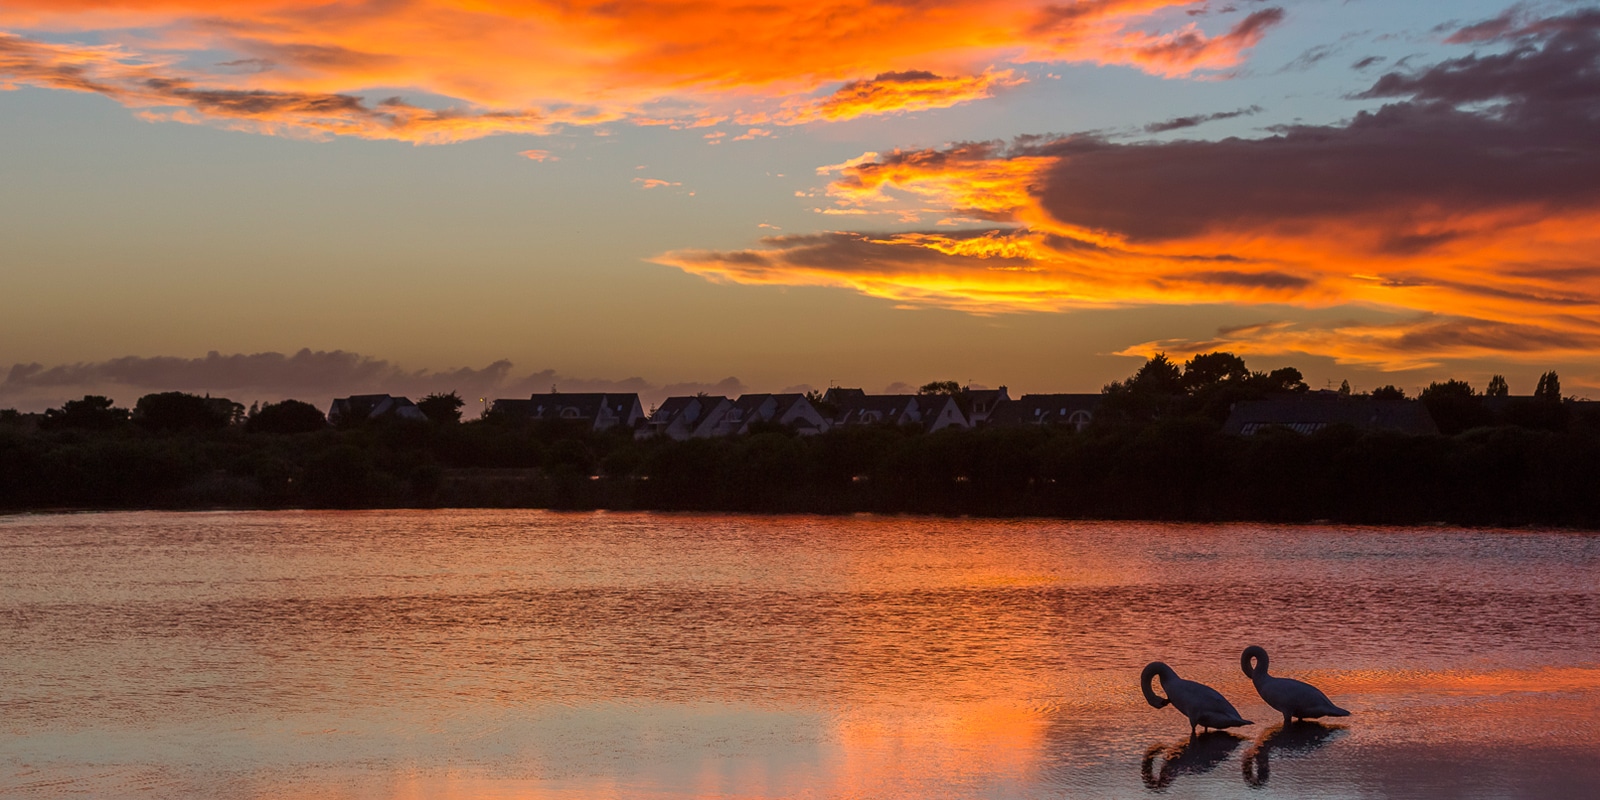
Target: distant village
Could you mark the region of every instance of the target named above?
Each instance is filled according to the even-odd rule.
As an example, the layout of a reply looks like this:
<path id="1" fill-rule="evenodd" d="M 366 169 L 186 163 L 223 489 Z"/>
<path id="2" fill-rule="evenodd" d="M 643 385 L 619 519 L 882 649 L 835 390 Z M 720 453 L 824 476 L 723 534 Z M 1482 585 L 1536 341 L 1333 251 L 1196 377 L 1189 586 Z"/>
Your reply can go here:
<path id="1" fill-rule="evenodd" d="M 1005 385 L 995 389 L 952 388 L 911 394 L 869 394 L 858 388 L 831 388 L 823 393 L 751 393 L 734 398 L 701 394 L 667 398 L 648 412 L 635 393 L 546 393 L 523 399 L 497 399 L 488 406 L 485 417 L 528 422 L 560 420 L 598 432 L 620 428 L 633 431 L 637 439 L 660 437 L 676 440 L 736 436 L 769 426 L 781 426 L 805 437 L 851 426 L 878 425 L 910 426 L 925 432 L 993 427 L 1046 426 L 1082 430 L 1091 424 L 1105 397 L 1103 393 L 1024 394 L 1013 399 Z M 1235 403 L 1223 432 L 1247 436 L 1274 425 L 1308 435 L 1333 424 L 1413 435 L 1440 433 L 1423 402 L 1407 399 L 1389 399 L 1329 390 L 1295 392 L 1268 399 Z M 335 399 L 326 417 L 334 425 L 387 418 L 426 421 L 424 411 L 406 397 L 372 394 Z"/>
<path id="2" fill-rule="evenodd" d="M 1157 519 L 1337 520 L 1364 523 L 1557 524 L 1600 529 L 1600 405 L 1563 395 L 1557 374 L 1545 372 L 1531 395 L 1514 395 L 1501 375 L 1480 390 L 1461 380 L 1436 381 L 1409 398 L 1399 387 L 1312 390 L 1294 367 L 1252 372 L 1236 355 L 1214 352 L 1177 364 L 1160 355 L 1098 393 L 1024 394 L 935 380 L 910 393 L 878 394 L 837 386 L 821 392 L 675 395 L 647 408 L 635 393 L 551 392 L 482 402 L 483 411 L 462 425 L 465 402 L 454 390 L 412 398 L 382 392 L 341 397 L 324 407 L 291 399 L 245 407 L 227 398 L 174 391 L 143 395 L 128 409 L 96 394 L 33 415 L 0 408 L 0 509 L 97 508 L 227 508 L 530 507 L 838 513 L 874 512 Z"/>

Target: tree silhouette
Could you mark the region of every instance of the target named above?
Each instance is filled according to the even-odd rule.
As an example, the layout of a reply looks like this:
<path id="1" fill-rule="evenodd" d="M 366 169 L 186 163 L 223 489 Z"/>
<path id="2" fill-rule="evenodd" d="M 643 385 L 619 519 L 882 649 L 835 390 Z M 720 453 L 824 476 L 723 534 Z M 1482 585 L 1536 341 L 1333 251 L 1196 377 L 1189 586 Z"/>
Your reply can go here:
<path id="1" fill-rule="evenodd" d="M 1405 399 L 1405 391 L 1391 384 L 1374 389 L 1371 393 L 1371 397 L 1376 400 L 1401 400 Z"/>
<path id="2" fill-rule="evenodd" d="M 1507 381 L 1503 375 L 1495 374 L 1490 380 L 1485 391 L 1484 396 L 1489 397 L 1505 397 L 1509 396 L 1509 389 Z"/>
<path id="3" fill-rule="evenodd" d="M 1471 385 L 1464 381 L 1451 379 L 1443 382 L 1433 382 L 1419 395 L 1441 432 L 1446 435 L 1453 435 L 1472 428 L 1490 425 L 1493 421 L 1493 415 L 1483 406 Z"/>
<path id="4" fill-rule="evenodd" d="M 103 396 L 87 395 L 80 400 L 68 401 L 61 408 L 47 410 L 39 424 L 40 428 L 46 430 L 73 429 L 106 430 L 120 426 L 128 421 L 130 413 L 127 409 L 113 407 L 113 400 Z"/>
<path id="5" fill-rule="evenodd" d="M 461 409 L 464 402 L 455 391 L 443 394 L 439 393 L 429 394 L 416 404 L 419 410 L 433 422 L 441 424 L 448 424 L 459 423 L 461 416 Z"/>
<path id="6" fill-rule="evenodd" d="M 224 428 L 243 416 L 244 407 L 225 398 L 211 398 L 180 392 L 166 392 L 145 395 L 136 402 L 132 417 L 137 424 L 149 430 L 172 432 L 182 430 L 207 430 Z"/>
<path id="7" fill-rule="evenodd" d="M 308 403 L 290 399 L 275 404 L 270 403 L 260 407 L 247 421 L 246 428 L 252 432 L 279 434 L 290 434 L 316 432 L 327 428 L 327 422 L 322 412 L 316 407 Z"/>
<path id="8" fill-rule="evenodd" d="M 1231 353 L 1219 351 L 1195 356 L 1185 363 L 1182 378 L 1183 386 L 1192 393 L 1226 382 L 1240 382 L 1250 379 L 1251 375 L 1243 359 Z"/>
<path id="9" fill-rule="evenodd" d="M 1269 391 L 1292 392 L 1303 392 L 1309 389 L 1300 370 L 1293 367 L 1283 367 L 1272 371 L 1259 378 L 1263 388 Z M 1252 376 L 1252 380 L 1257 380 L 1256 376 Z"/>
<path id="10" fill-rule="evenodd" d="M 1536 398 L 1549 402 L 1560 402 L 1562 398 L 1559 377 L 1555 371 L 1550 371 L 1541 375 L 1534 394 Z"/>

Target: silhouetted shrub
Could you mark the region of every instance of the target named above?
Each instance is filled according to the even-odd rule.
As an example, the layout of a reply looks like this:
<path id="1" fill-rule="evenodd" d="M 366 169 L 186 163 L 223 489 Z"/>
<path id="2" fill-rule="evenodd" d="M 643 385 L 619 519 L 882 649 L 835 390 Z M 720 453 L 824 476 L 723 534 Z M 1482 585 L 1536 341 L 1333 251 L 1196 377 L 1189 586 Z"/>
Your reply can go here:
<path id="1" fill-rule="evenodd" d="M 252 432 L 275 434 L 291 434 L 317 432 L 329 426 L 321 410 L 311 404 L 296 400 L 289 399 L 278 403 L 270 403 L 262 406 L 249 417 L 246 423 L 246 429 Z"/>

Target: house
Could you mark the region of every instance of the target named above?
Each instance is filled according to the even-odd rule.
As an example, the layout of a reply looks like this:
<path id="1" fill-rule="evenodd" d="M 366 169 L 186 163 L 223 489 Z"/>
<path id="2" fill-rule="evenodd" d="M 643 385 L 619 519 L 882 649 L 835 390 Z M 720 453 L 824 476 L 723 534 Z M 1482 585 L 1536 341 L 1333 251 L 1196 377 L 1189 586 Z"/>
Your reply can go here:
<path id="1" fill-rule="evenodd" d="M 1236 403 L 1223 428 L 1224 433 L 1249 437 L 1266 428 L 1280 427 L 1304 434 L 1314 433 L 1332 425 L 1347 425 L 1363 431 L 1388 431 L 1411 435 L 1435 435 L 1439 432 L 1425 405 L 1417 400 L 1377 400 L 1369 396 L 1309 393 Z"/>
<path id="2" fill-rule="evenodd" d="M 965 404 L 968 421 L 972 427 L 976 427 L 986 422 L 997 407 L 1011 401 L 1007 387 L 1003 385 L 997 389 L 991 390 L 963 390 L 961 397 Z"/>
<path id="3" fill-rule="evenodd" d="M 1020 398 L 1000 403 L 989 415 L 988 424 L 993 426 L 1056 425 L 1069 426 L 1079 431 L 1089 426 L 1104 395 L 1095 394 L 1024 394 Z"/>
<path id="4" fill-rule="evenodd" d="M 921 418 L 917 401 L 918 395 L 867 395 L 859 390 L 844 390 L 830 389 L 823 399 L 838 409 L 831 423 L 833 427 L 882 424 L 921 424 Z"/>
<path id="5" fill-rule="evenodd" d="M 697 395 L 691 396 L 669 397 L 660 404 L 651 415 L 646 426 L 640 429 L 638 437 L 663 436 L 680 441 L 692 438 L 710 436 L 715 425 L 734 405 L 727 397 Z"/>
<path id="6" fill-rule="evenodd" d="M 748 433 L 753 425 L 759 423 L 769 423 L 795 428 L 800 435 L 812 435 L 828 430 L 829 421 L 823 417 L 804 395 L 793 393 L 783 394 L 743 394 L 722 417 L 714 423 L 712 435 L 732 435 Z"/>
<path id="7" fill-rule="evenodd" d="M 948 428 L 966 429 L 972 427 L 956 396 L 940 394 L 925 394 L 916 396 L 918 413 L 921 417 L 921 424 L 926 432 L 934 432 Z"/>
<path id="8" fill-rule="evenodd" d="M 831 423 L 836 426 L 884 424 L 917 425 L 930 432 L 950 427 L 970 428 L 964 413 L 952 395 L 928 394 L 867 395 L 856 390 L 846 390 L 835 395 L 834 406 L 839 410 Z"/>
<path id="9" fill-rule="evenodd" d="M 335 425 L 347 425 L 369 420 L 388 419 L 399 419 L 413 421 L 427 421 L 426 415 L 407 397 L 397 397 L 385 394 L 368 394 L 335 399 L 327 414 L 328 421 Z"/>
<path id="10" fill-rule="evenodd" d="M 592 393 L 552 393 L 532 395 L 528 400 L 495 400 L 490 413 L 510 418 L 533 421 L 564 420 L 600 431 L 620 425 L 630 429 L 636 428 L 645 417 L 642 406 L 636 393 L 618 394 Z"/>
<path id="11" fill-rule="evenodd" d="M 822 403 L 837 407 L 846 402 L 866 397 L 864 390 L 859 388 L 830 387 L 823 395 Z"/>

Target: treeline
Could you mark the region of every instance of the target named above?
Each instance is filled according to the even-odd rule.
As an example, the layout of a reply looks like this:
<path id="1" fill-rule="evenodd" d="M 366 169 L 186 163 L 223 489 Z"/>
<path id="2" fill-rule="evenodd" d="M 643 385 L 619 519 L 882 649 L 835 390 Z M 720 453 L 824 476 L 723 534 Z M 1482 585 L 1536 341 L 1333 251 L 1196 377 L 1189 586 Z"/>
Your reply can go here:
<path id="1" fill-rule="evenodd" d="M 1309 436 L 1272 428 L 1249 437 L 1226 436 L 1221 427 L 1232 402 L 1307 390 L 1297 371 L 1251 372 L 1229 354 L 1208 354 L 1181 365 L 1154 358 L 1129 379 L 1108 386 L 1095 424 L 1084 430 L 1033 426 L 922 433 L 918 427 L 850 427 L 807 438 L 773 425 L 739 437 L 688 440 L 636 439 L 632 430 L 591 431 L 563 421 L 525 422 L 495 417 L 462 421 L 454 394 L 433 395 L 419 404 L 431 421 L 376 420 L 335 428 L 314 407 L 293 401 L 245 410 L 224 400 L 171 393 L 147 396 L 128 411 L 101 397 L 74 401 L 37 419 L 0 412 L 0 508 L 547 507 L 761 512 L 910 513 L 1129 519 L 1307 521 L 1600 527 L 1600 415 L 1560 398 L 1558 387 L 1530 398 L 1486 397 L 1460 381 L 1433 385 L 1420 401 L 1456 415 L 1440 436 L 1408 436 L 1331 426 Z"/>

